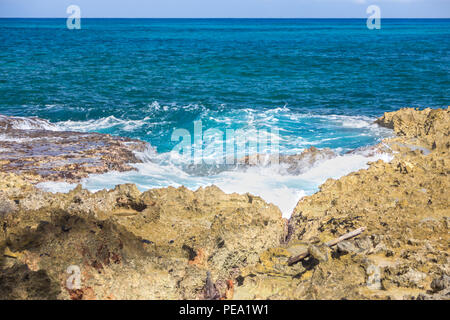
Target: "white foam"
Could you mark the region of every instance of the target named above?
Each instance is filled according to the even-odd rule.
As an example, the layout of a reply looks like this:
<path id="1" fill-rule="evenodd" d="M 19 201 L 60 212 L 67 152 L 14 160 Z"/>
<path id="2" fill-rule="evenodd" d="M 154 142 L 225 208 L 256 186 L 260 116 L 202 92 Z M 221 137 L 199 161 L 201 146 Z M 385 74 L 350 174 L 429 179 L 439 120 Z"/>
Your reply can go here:
<path id="1" fill-rule="evenodd" d="M 354 171 L 367 168 L 367 162 L 379 160 L 390 161 L 392 156 L 385 154 L 356 153 L 340 155 L 329 159 L 323 159 L 296 175 L 288 174 L 282 164 L 278 165 L 222 170 L 209 170 L 209 167 L 186 169 L 187 164 L 192 159 L 188 156 L 173 152 L 158 154 L 154 148 L 150 147 L 146 150 L 135 155 L 145 163 L 135 164 L 137 171 L 123 172 L 111 172 L 99 175 L 92 175 L 82 181 L 83 186 L 92 191 L 114 188 L 116 184 L 135 183 L 142 192 L 147 189 L 171 186 L 178 187 L 183 185 L 193 190 L 203 186 L 216 185 L 227 193 L 250 193 L 261 197 L 265 200 L 278 206 L 286 219 L 290 216 L 300 198 L 315 192 L 321 184 L 329 178 L 337 179 Z M 295 113 L 286 106 L 263 111 L 250 108 L 234 110 L 224 112 L 223 108 L 218 110 L 209 110 L 200 105 L 190 105 L 184 106 L 172 105 L 164 106 L 155 101 L 147 107 L 149 114 L 169 113 L 175 110 L 195 111 L 200 119 L 242 128 L 248 134 L 251 141 L 255 142 L 256 133 L 263 128 L 267 130 L 264 137 L 279 142 L 281 154 L 298 154 L 311 145 L 318 146 L 322 143 L 343 138 L 348 139 L 365 135 L 381 138 L 392 135 L 392 131 L 379 127 L 373 123 L 375 119 L 367 117 L 336 115 L 319 115 Z M 116 128 L 126 131 L 132 131 L 151 124 L 149 116 L 139 120 L 127 120 L 111 116 L 95 120 L 58 122 L 55 127 L 84 132 L 112 128 Z M 212 152 L 207 154 L 209 160 L 223 159 L 223 144 L 213 140 L 213 132 L 208 136 L 207 128 L 204 128 L 204 135 L 212 139 L 208 143 Z M 67 192 L 73 185 L 61 183 L 46 183 L 39 186 L 53 192 Z M 324 127 L 331 128 L 330 134 L 313 134 L 308 138 L 300 137 L 297 130 L 307 130 L 313 132 Z M 342 137 L 333 134 L 333 129 L 355 128 L 357 132 L 345 129 Z M 266 150 L 247 150 L 248 154 L 261 153 Z M 158 114 L 157 119 L 169 120 Z M 269 129 L 279 129 L 273 132 Z M 238 155 L 238 159 L 245 154 Z"/>
<path id="2" fill-rule="evenodd" d="M 70 131 L 77 131 L 86 132 L 117 127 L 120 127 L 122 130 L 131 132 L 143 126 L 150 117 L 146 117 L 141 120 L 126 120 L 117 118 L 113 116 L 102 118 L 83 121 L 73 121 L 71 120 L 59 122 L 57 124 L 59 128 Z"/>
<path id="3" fill-rule="evenodd" d="M 45 191 L 53 193 L 66 193 L 74 189 L 77 185 L 78 184 L 74 184 L 63 182 L 41 182 L 35 186 Z"/>
<path id="4" fill-rule="evenodd" d="M 54 124 L 53 124 L 46 120 L 33 117 L 9 117 L 0 115 L 0 121 L 6 122 L 12 129 L 25 130 L 41 130 L 60 131 L 61 128 Z"/>
<path id="5" fill-rule="evenodd" d="M 317 184 L 321 184 L 329 178 L 337 179 L 350 173 L 362 169 L 368 169 L 368 162 L 374 162 L 378 160 L 382 160 L 388 162 L 392 160 L 392 156 L 388 154 L 383 153 L 370 156 L 368 157 L 362 154 L 347 154 L 328 159 L 321 162 L 306 172 L 298 176 L 304 180 L 313 182 Z"/>
<path id="6" fill-rule="evenodd" d="M 278 165 L 266 167 L 255 167 L 234 169 L 207 176 L 187 173 L 172 163 L 164 163 L 147 162 L 134 165 L 138 171 L 120 172 L 111 172 L 104 174 L 90 176 L 82 181 L 83 186 L 92 191 L 97 191 L 101 189 L 113 189 L 117 184 L 130 183 L 135 183 L 141 191 L 169 186 L 178 187 L 183 185 L 194 191 L 202 186 L 215 185 L 227 193 L 249 193 L 261 197 L 266 201 L 279 207 L 284 217 L 289 219 L 293 210 L 300 199 L 317 191 L 319 186 L 329 178 L 337 179 L 354 171 L 367 168 L 368 162 L 382 160 L 387 162 L 391 160 L 393 156 L 386 154 L 379 154 L 368 156 L 362 153 L 358 154 L 352 153 L 321 161 L 305 172 L 299 175 L 285 175 Z M 67 192 L 75 187 L 75 184 L 48 182 L 37 185 L 45 190 L 53 192 Z M 153 150 L 149 149 L 149 155 L 153 154 Z"/>
<path id="7" fill-rule="evenodd" d="M 239 194 L 249 193 L 260 197 L 268 202 L 277 205 L 285 218 L 289 218 L 298 201 L 308 193 L 300 187 L 296 187 L 298 178 L 294 176 L 284 176 L 279 174 L 275 168 L 265 168 L 255 167 L 244 171 L 238 171 L 224 172 L 215 177 L 214 184 L 227 193 L 241 193 Z"/>
<path id="8" fill-rule="evenodd" d="M 29 142 L 40 138 L 19 138 L 11 136 L 6 135 L 4 134 L 0 134 L 0 141 L 9 142 L 13 142 L 20 143 Z"/>

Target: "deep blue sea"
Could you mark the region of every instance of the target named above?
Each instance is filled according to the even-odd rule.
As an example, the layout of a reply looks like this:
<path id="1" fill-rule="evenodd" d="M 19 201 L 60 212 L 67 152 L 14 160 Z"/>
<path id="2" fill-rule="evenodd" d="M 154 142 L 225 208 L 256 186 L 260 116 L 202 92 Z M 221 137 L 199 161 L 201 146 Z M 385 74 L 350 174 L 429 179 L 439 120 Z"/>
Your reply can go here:
<path id="1" fill-rule="evenodd" d="M 152 147 L 145 156 L 146 162 L 137 166 L 138 172 L 94 176 L 82 182 L 86 187 L 95 190 L 125 182 L 134 182 L 142 189 L 184 185 L 192 189 L 214 183 L 227 192 L 251 192 L 279 205 L 286 217 L 301 196 L 312 193 L 329 177 L 338 177 L 365 166 L 374 157 L 345 154 L 349 150 L 374 144 L 392 133 L 374 125 L 373 121 L 384 112 L 406 107 L 447 107 L 450 103 L 450 19 L 414 20 L 383 19 L 380 30 L 368 30 L 364 19 L 185 19 L 81 19 L 81 30 L 67 30 L 65 19 L 0 19 L 0 114 L 26 117 L 37 116 L 53 123 L 56 129 L 99 132 L 136 138 L 149 142 Z M 228 129 L 241 129 L 247 132 L 267 131 L 269 135 L 276 135 L 281 154 L 296 154 L 309 147 L 330 148 L 339 153 L 339 157 L 325 160 L 305 172 L 293 175 L 272 167 L 232 168 L 228 170 L 185 170 L 187 159 L 174 157 L 171 151 L 179 142 L 171 139 L 174 129 L 185 129 L 193 133 L 195 121 L 201 121 L 203 130 L 214 129 L 224 132 Z M 261 153 L 270 151 L 258 149 L 248 151 Z"/>

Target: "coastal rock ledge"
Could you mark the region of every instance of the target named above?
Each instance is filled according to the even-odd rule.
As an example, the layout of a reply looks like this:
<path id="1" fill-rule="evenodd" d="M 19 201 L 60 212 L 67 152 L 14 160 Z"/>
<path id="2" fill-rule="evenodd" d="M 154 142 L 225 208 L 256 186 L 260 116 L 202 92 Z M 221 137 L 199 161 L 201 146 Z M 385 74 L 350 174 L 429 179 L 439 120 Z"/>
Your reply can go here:
<path id="1" fill-rule="evenodd" d="M 67 131 L 62 131 L 55 125 L 45 120 L 37 118 L 9 117 L 0 115 L 0 150 L 1 154 L 0 163 L 0 172 L 9 172 L 21 175 L 22 178 L 34 184 L 45 181 L 63 181 L 69 183 L 75 183 L 91 174 L 101 174 L 110 171 L 127 171 L 136 169 L 128 164 L 143 162 L 136 157 L 136 152 L 142 152 L 147 148 L 147 144 L 139 140 L 96 133 L 87 133 Z"/>
<path id="2" fill-rule="evenodd" d="M 112 190 L 91 193 L 80 186 L 66 194 L 44 192 L 34 186 L 35 181 L 25 173 L 7 170 L 4 162 L 0 175 L 0 299 L 364 299 L 450 299 L 449 233 L 450 215 L 448 191 L 450 167 L 450 108 L 417 110 L 405 109 L 385 114 L 376 123 L 393 129 L 398 136 L 383 141 L 384 147 L 392 149 L 393 159 L 389 164 L 382 161 L 371 163 L 368 169 L 352 173 L 338 180 L 329 179 L 320 187 L 320 191 L 299 201 L 289 221 L 283 219 L 279 209 L 252 195 L 226 194 L 214 186 L 191 191 L 183 187 L 158 189 L 141 192 L 133 185 L 121 185 Z M 366 228 L 360 234 L 332 245 L 330 241 L 360 228 Z M 9 136 L 21 132 L 8 132 Z"/>

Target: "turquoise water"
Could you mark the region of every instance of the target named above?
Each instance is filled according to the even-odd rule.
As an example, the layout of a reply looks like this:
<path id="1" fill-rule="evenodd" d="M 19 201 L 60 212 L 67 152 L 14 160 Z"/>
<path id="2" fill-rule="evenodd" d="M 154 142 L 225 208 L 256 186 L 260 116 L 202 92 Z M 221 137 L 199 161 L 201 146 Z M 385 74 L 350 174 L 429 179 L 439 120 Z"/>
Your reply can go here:
<path id="1" fill-rule="evenodd" d="M 142 189 L 171 185 L 186 185 L 191 188 L 216 183 L 227 191 L 252 191 L 276 203 L 280 194 L 289 193 L 292 204 L 302 194 L 310 194 L 328 177 L 337 177 L 366 163 L 362 160 L 354 164 L 344 156 L 346 151 L 374 144 L 390 133 L 372 124 L 373 120 L 385 112 L 404 107 L 441 107 L 449 105 L 450 81 L 450 20 L 382 20 L 382 30 L 368 30 L 363 19 L 336 20 L 330 19 L 303 20 L 207 19 L 194 20 L 134 19 L 82 19 L 82 30 L 67 30 L 65 19 L 0 19 L 0 114 L 29 117 L 36 116 L 49 120 L 60 128 L 84 131 L 94 131 L 137 138 L 150 142 L 161 158 L 157 164 L 150 162 L 137 173 L 92 178 L 83 183 L 94 190 L 122 182 L 136 182 Z M 332 148 L 344 157 L 343 161 L 353 164 L 341 172 L 338 165 L 329 163 L 314 177 L 302 177 L 263 171 L 253 172 L 238 170 L 210 174 L 187 172 L 180 163 L 161 156 L 168 153 L 179 142 L 170 140 L 174 129 L 185 128 L 192 133 L 195 120 L 202 120 L 203 129 L 277 130 L 281 153 L 295 154 L 310 146 Z M 266 185 L 264 191 L 251 189 L 256 184 Z"/>

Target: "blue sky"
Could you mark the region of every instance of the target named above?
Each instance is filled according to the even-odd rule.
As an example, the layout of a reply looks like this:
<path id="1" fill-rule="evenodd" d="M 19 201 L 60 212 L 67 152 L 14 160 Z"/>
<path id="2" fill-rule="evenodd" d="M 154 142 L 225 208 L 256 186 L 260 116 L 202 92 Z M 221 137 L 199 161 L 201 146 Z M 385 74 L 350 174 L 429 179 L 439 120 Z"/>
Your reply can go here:
<path id="1" fill-rule="evenodd" d="M 246 17 L 253 18 L 257 17 L 286 18 L 294 17 L 305 18 L 325 17 L 344 18 L 348 17 L 357 18 L 366 18 L 366 8 L 372 4 L 378 5 L 381 9 L 382 18 L 398 17 L 403 18 L 413 17 L 428 18 L 450 18 L 450 0 L 0 0 L 0 17 L 67 17 L 66 8 L 72 4 L 80 6 L 82 17 L 157 17 L 166 18 L 170 17 L 179 18 L 212 17 L 231 18 Z"/>

